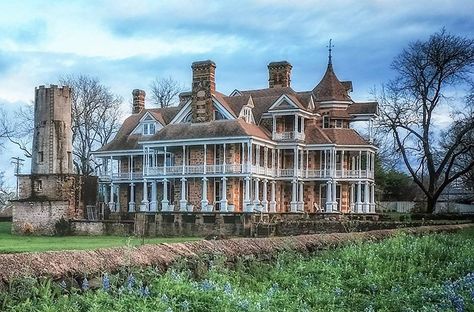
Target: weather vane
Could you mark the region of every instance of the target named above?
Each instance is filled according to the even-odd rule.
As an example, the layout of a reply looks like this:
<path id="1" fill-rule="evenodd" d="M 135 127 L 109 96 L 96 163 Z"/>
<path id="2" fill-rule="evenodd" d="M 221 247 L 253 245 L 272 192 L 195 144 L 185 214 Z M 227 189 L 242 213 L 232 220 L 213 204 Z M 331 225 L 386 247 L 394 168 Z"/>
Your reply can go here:
<path id="1" fill-rule="evenodd" d="M 332 45 L 332 39 L 329 40 L 329 45 L 327 46 L 329 49 L 329 59 L 328 64 L 331 65 L 332 65 L 332 47 L 333 49 L 334 45 Z"/>

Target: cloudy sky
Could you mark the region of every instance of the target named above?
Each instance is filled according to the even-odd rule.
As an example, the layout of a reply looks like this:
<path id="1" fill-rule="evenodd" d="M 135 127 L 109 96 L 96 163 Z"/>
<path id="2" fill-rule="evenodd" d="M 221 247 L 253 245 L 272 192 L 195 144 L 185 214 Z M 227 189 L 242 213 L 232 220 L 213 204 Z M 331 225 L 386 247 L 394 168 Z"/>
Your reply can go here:
<path id="1" fill-rule="evenodd" d="M 292 86 L 297 90 L 313 88 L 321 78 L 327 63 L 327 42 L 331 37 L 334 43 L 333 60 L 335 71 L 341 80 L 352 80 L 354 87 L 353 99 L 370 99 L 370 89 L 393 76 L 389 63 L 410 41 L 426 38 L 443 27 L 455 34 L 472 37 L 474 28 L 474 1 L 436 0 L 345 1 L 341 0 L 321 1 L 272 1 L 268 0 L 240 1 L 122 1 L 118 0 L 86 1 L 26 1 L 0 1 L 0 105 L 11 111 L 23 103 L 32 102 L 35 86 L 57 82 L 61 75 L 82 73 L 95 76 L 124 98 L 124 110 L 128 110 L 131 90 L 137 88 L 148 90 L 152 78 L 171 76 L 190 87 L 191 71 L 190 66 L 193 61 L 211 59 L 217 63 L 216 76 L 218 90 L 228 94 L 234 89 L 262 88 L 267 85 L 267 65 L 270 61 L 287 60 L 293 65 Z M 8 164 L 10 156 L 23 156 L 8 144 L 6 149 L 0 151 L 0 171 L 5 171 L 11 184 L 12 167 Z"/>

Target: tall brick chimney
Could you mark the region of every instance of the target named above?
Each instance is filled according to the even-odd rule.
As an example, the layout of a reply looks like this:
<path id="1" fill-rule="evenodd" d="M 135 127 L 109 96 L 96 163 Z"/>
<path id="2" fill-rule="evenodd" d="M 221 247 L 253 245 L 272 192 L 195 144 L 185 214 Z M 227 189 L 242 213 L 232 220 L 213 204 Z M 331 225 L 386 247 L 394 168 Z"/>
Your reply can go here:
<path id="1" fill-rule="evenodd" d="M 291 72 L 292 66 L 289 62 L 285 61 L 278 62 L 272 62 L 268 64 L 269 76 L 269 88 L 284 87 L 290 87 L 291 77 Z"/>
<path id="2" fill-rule="evenodd" d="M 203 122 L 212 121 L 214 118 L 214 112 L 212 101 L 212 95 L 215 91 L 215 70 L 216 66 L 214 62 L 210 60 L 200 61 L 192 63 L 193 78 L 192 85 L 192 122 Z"/>
<path id="3" fill-rule="evenodd" d="M 136 89 L 135 89 L 132 91 L 133 99 L 132 114 L 137 114 L 141 112 L 145 107 L 145 98 L 146 94 L 144 90 Z"/>

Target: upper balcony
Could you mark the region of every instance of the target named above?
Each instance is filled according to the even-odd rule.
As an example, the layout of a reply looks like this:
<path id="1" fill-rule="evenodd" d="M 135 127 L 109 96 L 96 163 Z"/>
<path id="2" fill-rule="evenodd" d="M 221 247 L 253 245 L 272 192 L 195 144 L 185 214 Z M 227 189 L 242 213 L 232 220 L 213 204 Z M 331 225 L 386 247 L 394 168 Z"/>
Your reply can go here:
<path id="1" fill-rule="evenodd" d="M 273 132 L 272 137 L 273 140 L 278 141 L 287 141 L 302 140 L 302 142 L 305 138 L 305 134 L 303 133 L 293 131 L 290 131 L 286 132 Z"/>

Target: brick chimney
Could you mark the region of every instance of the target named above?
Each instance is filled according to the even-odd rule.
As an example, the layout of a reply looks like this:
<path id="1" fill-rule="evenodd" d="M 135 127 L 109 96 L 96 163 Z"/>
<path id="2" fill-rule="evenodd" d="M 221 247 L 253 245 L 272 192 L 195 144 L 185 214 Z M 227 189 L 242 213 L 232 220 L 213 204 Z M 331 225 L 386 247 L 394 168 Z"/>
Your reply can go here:
<path id="1" fill-rule="evenodd" d="M 289 62 L 285 61 L 278 62 L 272 62 L 268 64 L 269 76 L 269 88 L 284 87 L 290 87 L 291 77 L 291 72 L 292 66 Z"/>
<path id="2" fill-rule="evenodd" d="M 212 96 L 215 92 L 215 70 L 216 66 L 214 62 L 210 60 L 200 61 L 192 63 L 193 78 L 192 85 L 192 122 L 206 122 L 214 120 L 214 112 L 212 101 Z"/>
<path id="3" fill-rule="evenodd" d="M 145 96 L 146 94 L 144 90 L 136 89 L 134 89 L 132 93 L 133 97 L 133 103 L 132 110 L 132 114 L 137 114 L 141 112 L 145 107 Z"/>

